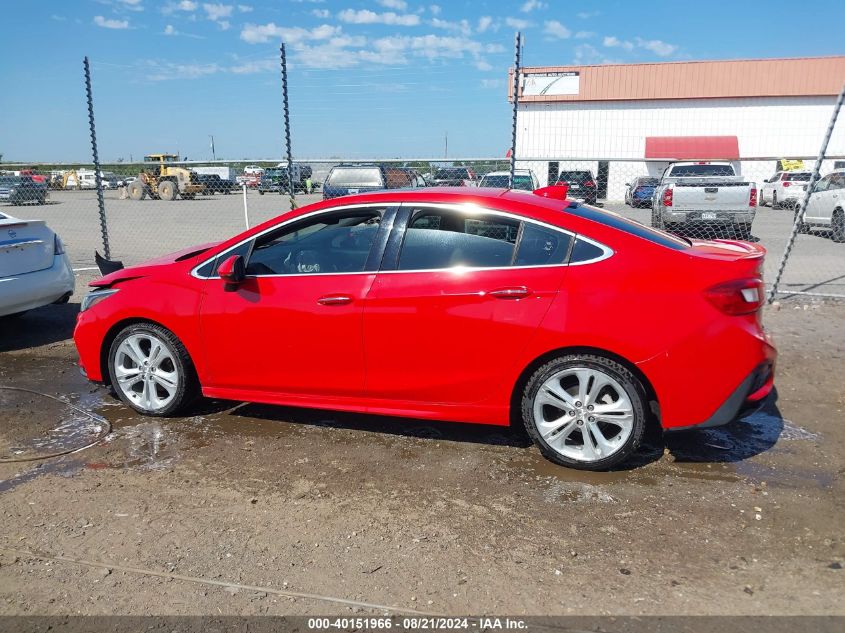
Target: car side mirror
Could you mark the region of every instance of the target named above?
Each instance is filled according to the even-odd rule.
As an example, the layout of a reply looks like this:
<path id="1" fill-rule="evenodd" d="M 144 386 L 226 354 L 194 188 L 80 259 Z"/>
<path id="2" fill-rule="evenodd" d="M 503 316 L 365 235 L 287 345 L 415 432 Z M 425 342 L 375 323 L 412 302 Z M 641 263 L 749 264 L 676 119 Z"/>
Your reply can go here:
<path id="1" fill-rule="evenodd" d="M 228 284 L 239 284 L 243 282 L 245 278 L 245 264 L 242 255 L 232 255 L 220 264 L 217 271 L 220 278 Z"/>

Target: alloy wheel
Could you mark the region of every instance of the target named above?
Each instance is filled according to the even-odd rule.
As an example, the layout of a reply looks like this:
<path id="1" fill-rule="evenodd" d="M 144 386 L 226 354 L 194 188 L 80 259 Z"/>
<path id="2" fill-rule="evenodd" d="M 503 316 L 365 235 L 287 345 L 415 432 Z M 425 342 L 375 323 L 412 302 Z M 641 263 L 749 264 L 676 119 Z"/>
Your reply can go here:
<path id="1" fill-rule="evenodd" d="M 116 386 L 123 394 L 139 408 L 149 412 L 156 412 L 168 406 L 176 396 L 180 380 L 179 369 L 172 352 L 166 342 L 149 333 L 134 333 L 125 338 L 117 348 L 112 359 Z"/>
<path id="2" fill-rule="evenodd" d="M 583 367 L 572 367 L 555 373 L 542 384 L 533 401 L 533 422 L 539 434 L 548 446 L 563 457 L 582 462 L 593 462 L 605 459 L 622 448 L 632 432 L 634 424 L 634 409 L 630 396 L 617 380 L 600 370 Z"/>

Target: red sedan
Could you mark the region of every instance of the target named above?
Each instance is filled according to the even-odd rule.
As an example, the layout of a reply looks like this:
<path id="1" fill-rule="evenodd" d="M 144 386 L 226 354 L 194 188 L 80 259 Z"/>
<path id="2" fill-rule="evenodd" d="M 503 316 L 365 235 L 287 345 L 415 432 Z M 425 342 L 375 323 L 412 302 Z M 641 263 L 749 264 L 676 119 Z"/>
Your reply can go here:
<path id="1" fill-rule="evenodd" d="M 221 243 L 202 246 L 110 274 L 92 283 L 95 288 L 84 300 L 74 335 L 83 370 L 91 380 L 109 383 L 125 403 L 146 415 L 167 416 L 185 410 L 197 396 L 398 416 L 502 425 L 522 423 L 547 459 L 581 469 L 605 469 L 623 462 L 639 445 L 645 426 L 654 421 L 667 430 L 710 427 L 728 423 L 762 401 L 772 388 L 776 351 L 761 325 L 763 247 L 739 241 L 690 242 L 593 207 L 524 192 L 489 189 L 391 190 L 330 200 L 292 211 Z"/>

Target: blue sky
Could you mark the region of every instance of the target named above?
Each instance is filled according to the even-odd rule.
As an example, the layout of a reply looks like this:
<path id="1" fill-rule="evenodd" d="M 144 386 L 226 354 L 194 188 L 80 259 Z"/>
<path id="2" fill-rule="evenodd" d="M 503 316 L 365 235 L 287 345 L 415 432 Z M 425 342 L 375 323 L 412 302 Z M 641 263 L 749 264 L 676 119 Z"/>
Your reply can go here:
<path id="1" fill-rule="evenodd" d="M 594 0 L 437 1 L 397 0 L 79 0 L 41 0 L 36 4 L 5 0 L 0 25 L 0 67 L 5 87 L 0 93 L 0 150 L 5 160 L 65 161 L 90 159 L 81 61 L 85 54 L 91 58 L 101 160 L 136 159 L 149 152 L 174 151 L 193 159 L 210 159 L 209 135 L 214 135 L 218 158 L 279 157 L 283 151 L 278 44 L 284 39 L 288 48 L 294 155 L 301 157 L 383 157 L 442 156 L 447 132 L 450 156 L 503 156 L 510 139 L 510 117 L 505 85 L 517 28 L 525 34 L 525 65 L 587 64 L 741 58 L 842 55 L 841 25 L 845 22 L 845 2 L 816 0 L 807 12 L 794 2 L 709 2 Z"/>

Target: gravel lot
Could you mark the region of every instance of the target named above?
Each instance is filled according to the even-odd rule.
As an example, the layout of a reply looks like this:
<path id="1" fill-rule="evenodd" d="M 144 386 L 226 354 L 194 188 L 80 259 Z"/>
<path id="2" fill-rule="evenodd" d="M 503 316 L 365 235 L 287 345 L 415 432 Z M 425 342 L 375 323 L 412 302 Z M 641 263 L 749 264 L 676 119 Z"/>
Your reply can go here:
<path id="1" fill-rule="evenodd" d="M 378 613 L 382 609 L 302 596 L 311 594 L 409 610 L 456 614 L 844 614 L 845 408 L 842 379 L 845 368 L 845 310 L 839 305 L 788 303 L 768 309 L 764 318 L 779 343 L 778 402 L 768 410 L 727 428 L 666 437 L 653 433 L 630 469 L 590 475 L 557 467 L 543 460 L 519 433 L 504 429 L 208 401 L 190 417 L 167 420 L 140 417 L 78 375 L 71 335 L 80 293 L 66 306 L 49 306 L 0 326 L 0 384 L 61 395 L 105 417 L 114 428 L 106 443 L 57 459 L 0 465 L 0 614 L 321 614 Z M 96 434 L 91 422 L 55 402 L 33 394 L 0 390 L 0 453 L 31 456 L 79 446 Z M 80 291 L 93 273 L 81 272 Z"/>
<path id="2" fill-rule="evenodd" d="M 244 230 L 244 200 L 241 194 L 205 196 L 194 200 L 163 201 L 147 200 L 139 202 L 119 199 L 117 191 L 105 191 L 112 256 L 129 264 L 194 245 L 226 238 Z M 0 212 L 7 212 L 18 217 L 44 219 L 63 237 L 75 266 L 82 268 L 93 266 L 94 249 L 102 250 L 96 196 L 94 191 L 52 191 L 48 206 L 0 207 Z M 782 290 L 823 292 L 845 295 L 845 245 L 832 243 L 827 232 L 820 231 L 810 235 L 799 236 L 781 286 Z M 765 207 L 759 209 L 753 227 L 753 234 L 769 251 L 766 263 L 766 280 L 772 281 L 792 227 L 793 212 Z M 252 189 L 247 195 L 250 223 L 254 225 L 287 211 L 289 207 L 287 197 L 276 194 L 260 195 Z M 632 209 L 620 203 L 608 202 L 605 207 L 650 225 L 650 209 Z M 301 206 L 321 199 L 318 195 L 297 197 Z"/>

